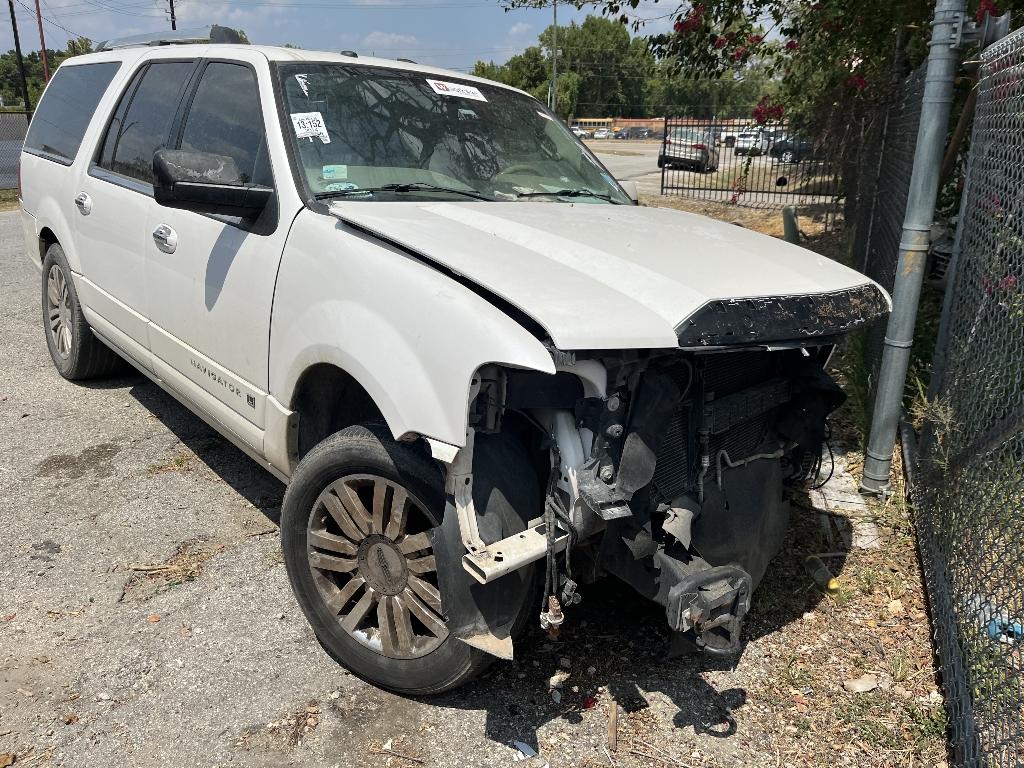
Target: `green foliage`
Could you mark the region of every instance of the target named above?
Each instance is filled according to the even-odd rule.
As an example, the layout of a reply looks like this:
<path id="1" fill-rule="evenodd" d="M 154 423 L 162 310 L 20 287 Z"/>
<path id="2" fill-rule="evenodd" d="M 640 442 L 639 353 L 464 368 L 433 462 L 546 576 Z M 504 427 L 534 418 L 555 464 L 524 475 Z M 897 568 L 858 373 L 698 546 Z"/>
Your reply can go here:
<path id="1" fill-rule="evenodd" d="M 0 56 L 0 96 L 5 107 L 20 109 L 24 107 L 20 82 L 20 76 L 15 51 L 11 50 Z M 38 51 L 23 54 L 30 101 L 33 107 L 37 104 L 45 86 L 44 70 L 41 57 Z M 91 41 L 86 38 L 80 38 L 69 41 L 65 50 L 57 50 L 47 49 L 48 59 L 51 74 L 66 58 L 91 52 L 92 48 Z"/>
<path id="2" fill-rule="evenodd" d="M 739 71 L 697 80 L 667 60 L 658 61 L 645 38 L 631 37 L 625 25 L 605 18 L 589 16 L 581 23 L 558 27 L 557 34 L 559 80 L 557 114 L 566 119 L 578 117 L 749 116 L 751 106 L 763 96 L 777 90 L 765 67 L 755 62 Z M 555 32 L 552 25 L 539 35 L 539 45 L 529 47 L 503 64 L 478 61 L 472 74 L 508 84 L 529 92 L 546 103 L 550 83 Z"/>
<path id="3" fill-rule="evenodd" d="M 675 0 L 664 7 L 673 22 L 673 31 L 646 37 L 647 52 L 671 71 L 682 76 L 682 83 L 696 80 L 718 85 L 732 73 L 759 72 L 766 82 L 776 84 L 789 116 L 810 123 L 831 112 L 842 111 L 851 121 L 888 95 L 894 79 L 925 60 L 934 0 L 707 0 Z M 606 19 L 642 35 L 645 23 L 633 14 L 640 0 L 575 0 L 576 7 L 594 6 Z M 1024 0 L 967 0 L 970 13 L 980 20 L 986 11 L 994 13 L 1013 12 L 1016 18 L 1024 7 Z M 657 101 L 686 104 L 694 103 L 685 87 L 662 85 L 663 96 L 646 98 L 648 112 Z M 502 0 L 507 8 L 544 6 L 547 0 Z"/>

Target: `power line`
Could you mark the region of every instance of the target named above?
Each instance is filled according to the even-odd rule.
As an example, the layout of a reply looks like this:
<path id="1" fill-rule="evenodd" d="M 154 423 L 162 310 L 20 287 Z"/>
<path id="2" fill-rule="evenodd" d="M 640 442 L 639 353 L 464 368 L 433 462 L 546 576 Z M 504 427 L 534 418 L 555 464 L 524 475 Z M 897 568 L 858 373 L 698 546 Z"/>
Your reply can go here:
<path id="1" fill-rule="evenodd" d="M 70 30 L 52 19 L 42 15 L 42 20 L 56 27 L 72 37 L 77 38 L 83 37 L 86 39 L 90 39 L 83 35 L 80 35 Z M 35 11 L 20 0 L 13 0 L 19 5 L 26 9 L 30 13 L 35 17 Z M 12 17 L 13 15 L 13 8 L 12 10 Z"/>

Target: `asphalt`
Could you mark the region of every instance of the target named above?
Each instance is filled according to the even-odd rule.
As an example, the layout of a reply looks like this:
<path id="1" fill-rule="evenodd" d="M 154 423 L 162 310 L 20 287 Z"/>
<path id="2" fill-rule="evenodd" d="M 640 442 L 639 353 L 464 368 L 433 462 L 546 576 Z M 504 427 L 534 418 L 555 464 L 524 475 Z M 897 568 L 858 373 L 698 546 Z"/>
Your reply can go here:
<path id="1" fill-rule="evenodd" d="M 292 598 L 281 559 L 277 524 L 283 486 L 147 380 L 135 374 L 83 385 L 58 377 L 47 355 L 40 318 L 40 275 L 24 254 L 16 213 L 0 214 L 0 583 L 0 764 L 9 752 L 19 765 L 132 767 L 165 766 L 492 766 L 512 763 L 516 739 L 541 752 L 527 767 L 608 765 L 608 720 L 613 697 L 621 708 L 620 741 L 643 738 L 690 765 L 776 765 L 776 754 L 765 749 L 766 732 L 748 720 L 747 687 L 762 684 L 769 637 L 809 608 L 803 597 L 762 623 L 736 671 L 699 659 L 667 660 L 664 614 L 622 587 L 606 583 L 584 588 L 584 603 L 570 612 L 562 637 L 554 644 L 535 627 L 517 647 L 517 662 L 497 664 L 477 682 L 445 696 L 417 701 L 380 691 L 339 668 L 320 648 Z M 652 759 L 621 749 L 613 757 L 616 766 L 651 765 Z M 556 702 L 549 689 L 550 678 L 560 670 L 570 673 Z"/>

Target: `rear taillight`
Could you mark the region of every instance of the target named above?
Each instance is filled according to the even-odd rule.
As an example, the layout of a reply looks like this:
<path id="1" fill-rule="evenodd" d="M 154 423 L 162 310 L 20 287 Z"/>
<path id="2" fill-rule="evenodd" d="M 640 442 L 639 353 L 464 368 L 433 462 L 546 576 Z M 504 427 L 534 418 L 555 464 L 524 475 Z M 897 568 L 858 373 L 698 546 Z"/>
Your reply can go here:
<path id="1" fill-rule="evenodd" d="M 694 143 L 691 147 L 698 150 L 702 150 L 706 149 L 706 145 L 702 143 Z"/>

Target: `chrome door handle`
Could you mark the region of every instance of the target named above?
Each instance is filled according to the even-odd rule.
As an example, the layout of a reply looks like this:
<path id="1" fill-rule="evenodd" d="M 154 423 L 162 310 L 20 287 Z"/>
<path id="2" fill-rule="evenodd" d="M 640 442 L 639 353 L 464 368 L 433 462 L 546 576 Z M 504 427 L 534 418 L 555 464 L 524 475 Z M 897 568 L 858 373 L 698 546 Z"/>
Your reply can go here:
<path id="1" fill-rule="evenodd" d="M 173 253 L 177 247 L 178 237 L 174 229 L 165 224 L 160 224 L 152 233 L 153 238 L 159 250 L 165 253 Z"/>
<path id="2" fill-rule="evenodd" d="M 80 192 L 74 199 L 75 204 L 82 215 L 89 215 L 92 209 L 92 201 L 90 196 L 84 192 Z"/>

